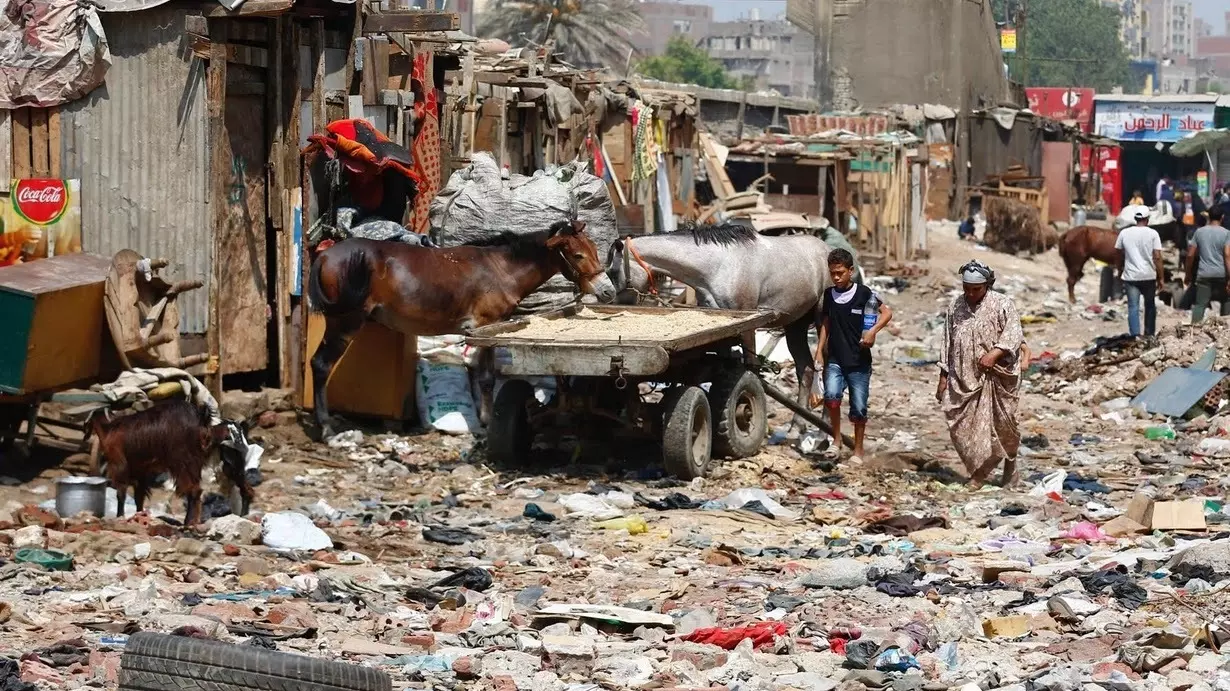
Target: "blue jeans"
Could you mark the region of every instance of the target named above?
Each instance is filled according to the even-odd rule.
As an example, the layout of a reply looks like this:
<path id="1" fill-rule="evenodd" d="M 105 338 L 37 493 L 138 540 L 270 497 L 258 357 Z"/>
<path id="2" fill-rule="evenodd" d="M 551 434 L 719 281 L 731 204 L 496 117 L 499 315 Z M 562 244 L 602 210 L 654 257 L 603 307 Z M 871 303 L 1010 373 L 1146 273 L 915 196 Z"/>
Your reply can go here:
<path id="1" fill-rule="evenodd" d="M 838 408 L 847 389 L 850 395 L 850 404 L 849 421 L 854 422 L 866 422 L 868 414 L 869 387 L 871 375 L 871 367 L 846 369 L 835 363 L 826 363 L 824 371 L 824 396 L 826 404 L 829 408 Z"/>
<path id="2" fill-rule="evenodd" d="M 1156 281 L 1124 281 L 1124 288 L 1128 302 L 1128 313 L 1129 331 L 1132 336 L 1141 336 L 1140 313 L 1140 302 L 1143 297 L 1145 317 L 1144 335 L 1153 336 L 1156 332 L 1156 317 L 1157 313 L 1156 300 Z"/>

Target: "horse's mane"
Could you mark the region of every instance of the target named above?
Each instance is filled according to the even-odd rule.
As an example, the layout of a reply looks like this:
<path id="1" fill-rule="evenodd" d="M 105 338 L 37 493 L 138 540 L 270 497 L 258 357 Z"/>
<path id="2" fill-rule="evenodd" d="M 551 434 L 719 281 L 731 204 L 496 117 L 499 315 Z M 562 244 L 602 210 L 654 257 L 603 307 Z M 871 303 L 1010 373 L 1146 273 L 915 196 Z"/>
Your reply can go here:
<path id="1" fill-rule="evenodd" d="M 680 228 L 666 235 L 690 235 L 696 244 L 737 245 L 735 244 L 749 245 L 755 243 L 759 234 L 753 228 L 736 223 L 702 224 L 688 221 L 680 224 Z"/>
<path id="2" fill-rule="evenodd" d="M 506 231 L 498 234 L 476 239 L 466 242 L 462 246 L 486 248 L 508 248 L 514 256 L 522 257 L 542 255 L 545 251 L 545 239 L 538 234 L 519 234 Z"/>

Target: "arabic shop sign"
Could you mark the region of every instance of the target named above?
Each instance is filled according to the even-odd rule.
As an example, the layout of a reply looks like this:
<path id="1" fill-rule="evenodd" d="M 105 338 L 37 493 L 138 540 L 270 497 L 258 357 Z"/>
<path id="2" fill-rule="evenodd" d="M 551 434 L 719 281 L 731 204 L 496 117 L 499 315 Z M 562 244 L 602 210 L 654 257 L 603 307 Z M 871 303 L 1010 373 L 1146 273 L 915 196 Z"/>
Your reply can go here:
<path id="1" fill-rule="evenodd" d="M 1095 109 L 1095 133 L 1111 139 L 1124 141 L 1175 142 L 1192 133 L 1213 127 L 1214 103 L 1173 103 L 1117 102 L 1097 101 Z"/>

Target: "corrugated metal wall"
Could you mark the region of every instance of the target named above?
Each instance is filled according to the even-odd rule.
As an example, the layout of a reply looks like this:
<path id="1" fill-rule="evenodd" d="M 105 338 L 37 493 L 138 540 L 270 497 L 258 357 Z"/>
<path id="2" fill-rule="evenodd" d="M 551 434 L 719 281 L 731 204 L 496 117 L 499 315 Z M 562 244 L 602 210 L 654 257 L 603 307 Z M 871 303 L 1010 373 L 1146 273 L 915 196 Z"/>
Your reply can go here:
<path id="1" fill-rule="evenodd" d="M 127 247 L 153 258 L 166 258 L 171 263 L 163 274 L 170 280 L 203 280 L 207 286 L 179 297 L 182 333 L 205 333 L 207 326 L 208 287 L 212 246 L 207 199 L 209 163 L 204 62 L 191 56 L 185 42 L 185 11 L 168 4 L 147 11 L 101 15 L 113 59 L 104 84 L 84 98 L 62 106 L 62 164 L 64 177 L 81 179 L 83 243 L 86 251 L 109 255 Z"/>

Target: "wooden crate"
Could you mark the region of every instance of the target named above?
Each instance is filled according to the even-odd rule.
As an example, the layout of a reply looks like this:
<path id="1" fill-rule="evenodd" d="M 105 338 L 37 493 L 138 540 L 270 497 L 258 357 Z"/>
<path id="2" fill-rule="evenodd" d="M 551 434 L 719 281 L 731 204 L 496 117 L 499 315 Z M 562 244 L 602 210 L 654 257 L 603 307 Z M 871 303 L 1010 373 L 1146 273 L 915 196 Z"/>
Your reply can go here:
<path id="1" fill-rule="evenodd" d="M 334 368 L 327 389 L 328 402 L 331 413 L 347 413 L 404 421 L 415 409 L 414 401 L 417 358 L 417 340 L 374 322 L 367 322 Z M 324 316 L 311 312 L 308 318 L 304 381 L 302 404 L 306 410 L 314 407 L 314 386 L 310 360 L 324 335 L 325 323 Z"/>
<path id="2" fill-rule="evenodd" d="M 105 320 L 103 300 L 105 282 L 111 263 L 109 259 L 92 254 L 71 254 L 0 268 L 0 322 L 5 326 L 0 331 L 0 393 L 19 394 L 51 390 L 96 379 L 100 370 Z"/>

